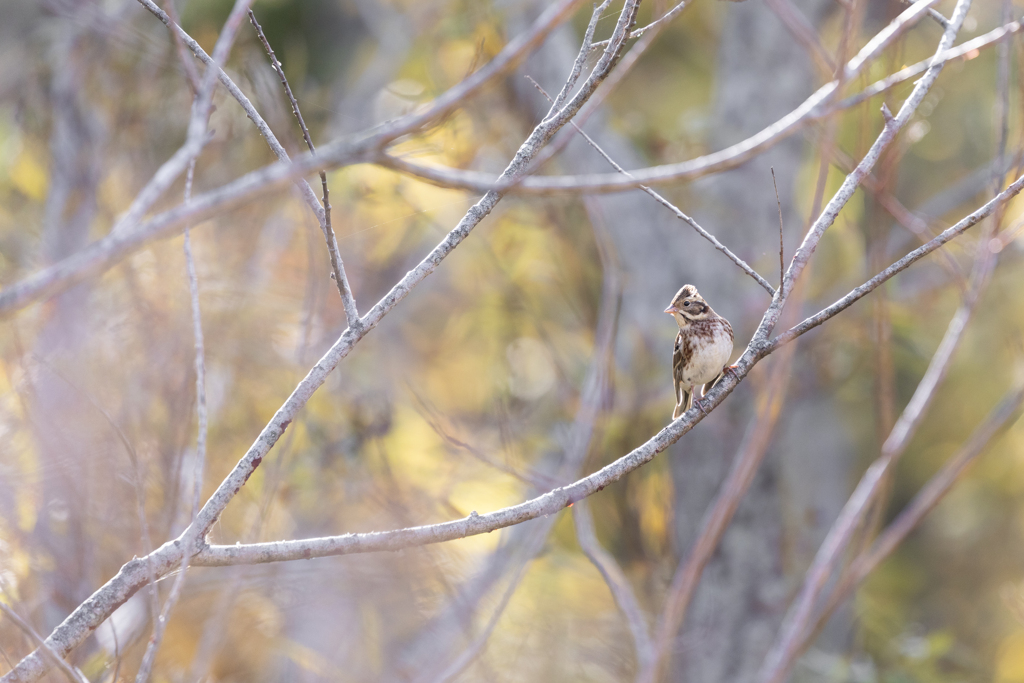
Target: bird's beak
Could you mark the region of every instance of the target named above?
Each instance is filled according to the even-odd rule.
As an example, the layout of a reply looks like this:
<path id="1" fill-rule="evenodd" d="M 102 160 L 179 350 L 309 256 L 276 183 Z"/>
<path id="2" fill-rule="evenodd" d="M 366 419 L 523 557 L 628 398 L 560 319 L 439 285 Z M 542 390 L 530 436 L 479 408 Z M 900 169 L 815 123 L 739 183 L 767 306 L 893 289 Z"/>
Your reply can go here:
<path id="1" fill-rule="evenodd" d="M 678 312 L 678 309 L 673 305 L 671 305 L 665 309 L 664 313 L 673 314 Z"/>

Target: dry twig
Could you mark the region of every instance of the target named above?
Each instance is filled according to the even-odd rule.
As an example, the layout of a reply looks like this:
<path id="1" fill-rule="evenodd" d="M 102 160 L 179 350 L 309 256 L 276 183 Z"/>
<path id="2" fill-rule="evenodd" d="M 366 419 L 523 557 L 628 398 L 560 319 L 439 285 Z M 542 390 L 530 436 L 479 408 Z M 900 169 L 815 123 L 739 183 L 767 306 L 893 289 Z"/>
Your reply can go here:
<path id="1" fill-rule="evenodd" d="M 321 169 L 319 173 L 322 185 L 322 200 L 323 218 L 321 226 L 327 244 L 332 270 L 332 275 L 342 299 L 349 326 L 357 326 L 359 318 L 357 307 L 345 270 L 332 224 L 327 179 L 325 170 Z M 281 63 L 276 56 L 252 10 L 248 10 L 248 14 L 250 21 L 254 27 L 261 42 L 269 56 L 272 66 L 279 77 L 310 153 L 315 156 L 315 148 L 293 92 L 288 82 Z"/>

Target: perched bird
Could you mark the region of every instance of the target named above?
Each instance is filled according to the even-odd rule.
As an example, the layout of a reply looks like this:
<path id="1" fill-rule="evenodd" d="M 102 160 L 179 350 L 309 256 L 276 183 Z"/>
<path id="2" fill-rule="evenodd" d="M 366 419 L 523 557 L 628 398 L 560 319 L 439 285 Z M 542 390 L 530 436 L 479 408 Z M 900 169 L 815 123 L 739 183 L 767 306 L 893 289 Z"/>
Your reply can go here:
<path id="1" fill-rule="evenodd" d="M 673 315 L 679 327 L 673 354 L 673 380 L 677 404 L 673 413 L 673 419 L 680 417 L 691 405 L 691 399 L 703 410 L 700 399 L 709 392 L 725 372 L 733 368 L 725 368 L 733 351 L 734 334 L 730 323 L 711 308 L 693 285 L 686 284 L 681 288 L 665 311 Z M 700 397 L 693 397 L 696 386 L 702 386 Z"/>

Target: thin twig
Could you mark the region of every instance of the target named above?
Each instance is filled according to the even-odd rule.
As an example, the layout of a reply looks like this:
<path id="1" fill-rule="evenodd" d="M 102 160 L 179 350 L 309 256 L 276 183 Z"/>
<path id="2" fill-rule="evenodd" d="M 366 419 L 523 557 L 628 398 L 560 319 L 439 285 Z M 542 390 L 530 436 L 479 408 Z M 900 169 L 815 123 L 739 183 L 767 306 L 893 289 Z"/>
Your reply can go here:
<path id="1" fill-rule="evenodd" d="M 499 471 L 515 478 L 527 484 L 538 491 L 548 489 L 558 484 L 556 480 L 541 473 L 530 471 L 522 472 L 516 468 L 488 455 L 480 449 L 451 434 L 445 427 L 434 413 L 434 411 L 418 393 L 410 389 L 420 415 L 424 420 L 439 437 L 454 448 L 465 452 L 480 461 Z"/>
<path id="2" fill-rule="evenodd" d="M 14 610 L 0 599 L 0 610 L 20 629 L 26 634 L 36 647 L 41 649 L 50 660 L 62 671 L 72 683 L 89 683 L 88 679 L 79 671 L 73 667 L 56 653 L 42 638 L 29 623 L 22 619 Z"/>
<path id="3" fill-rule="evenodd" d="M 766 0 L 767 5 L 801 46 L 814 63 L 820 74 L 828 78 L 835 73 L 836 67 L 831 57 L 822 44 L 815 29 L 808 20 L 790 0 Z"/>
<path id="4" fill-rule="evenodd" d="M 1003 41 L 997 47 L 996 109 L 995 114 L 995 125 L 998 135 L 996 146 L 996 167 L 993 174 L 993 193 L 997 194 L 1001 190 L 1004 179 L 1004 170 L 1009 133 L 1009 110 L 1010 51 L 1011 46 L 1008 41 Z M 1004 25 L 1010 22 L 1012 10 L 1012 0 L 1002 0 L 1002 21 Z"/>
<path id="5" fill-rule="evenodd" d="M 928 12 L 929 16 L 933 19 L 944 29 L 948 28 L 949 23 L 946 17 L 933 8 L 929 8 Z M 912 4 L 914 0 L 902 0 L 903 4 L 907 5 Z"/>
<path id="6" fill-rule="evenodd" d="M 779 253 L 780 263 L 780 288 L 783 286 L 785 272 L 784 259 L 784 236 L 783 234 L 784 226 L 780 200 L 773 166 L 771 168 L 771 173 L 773 180 L 773 185 L 776 195 L 779 219 L 779 241 L 780 249 Z"/>
<path id="7" fill-rule="evenodd" d="M 863 187 L 869 191 L 880 206 L 902 226 L 917 237 L 921 244 L 927 243 L 935 234 L 930 221 L 907 208 L 887 190 L 874 174 L 870 174 L 864 178 Z M 968 285 L 967 280 L 957 260 L 947 251 L 943 249 L 940 253 L 940 264 L 949 274 L 962 293 L 966 292 Z M 852 159 L 840 149 L 834 146 L 829 149 L 839 168 L 849 173 L 854 167 Z"/>
<path id="8" fill-rule="evenodd" d="M 630 32 L 629 39 L 634 39 L 639 38 L 649 31 L 656 28 L 660 30 L 664 23 L 670 21 L 681 12 L 693 0 L 683 0 L 662 16 L 643 27 Z M 610 39 L 591 43 L 591 50 L 603 49 L 609 45 Z M 631 52 L 636 49 L 635 45 Z"/>
<path id="9" fill-rule="evenodd" d="M 548 113 L 545 117 L 545 121 L 554 116 L 560 111 L 578 79 L 587 59 L 596 26 L 602 14 L 610 4 L 612 0 L 604 0 L 601 5 L 597 6 L 593 9 L 591 18 L 585 31 L 580 49 L 574 62 L 569 75 L 558 94 L 552 103 Z"/>
<path id="10" fill-rule="evenodd" d="M 142 547 L 145 554 L 147 569 L 149 607 L 153 630 L 156 630 L 160 607 L 157 586 L 157 573 L 152 559 L 153 545 L 147 516 L 145 510 L 145 493 L 144 478 L 142 474 L 142 462 L 129 438 L 120 425 L 106 409 L 88 392 L 43 358 L 35 357 L 35 360 L 63 381 L 75 392 L 84 398 L 104 419 L 119 439 L 128 457 L 133 473 L 137 517 L 139 521 Z"/>
<path id="11" fill-rule="evenodd" d="M 205 467 L 208 419 L 205 377 L 205 349 L 201 318 L 197 275 L 191 245 L 189 227 L 186 223 L 184 234 L 184 251 L 189 289 L 194 341 L 194 368 L 196 375 L 197 419 L 197 443 L 193 466 L 193 490 L 190 511 L 190 526 L 192 526 L 198 514 L 201 498 Z M 173 583 L 145 652 L 136 677 L 136 683 L 147 683 L 154 661 L 171 614 L 179 599 L 184 586 L 191 554 L 187 552 L 183 554 L 180 569 Z M 187 171 L 184 193 L 185 206 L 190 202 L 196 160 L 192 159 Z M 184 545 L 191 548 L 195 539 L 186 534 L 184 538 Z"/>
<path id="12" fill-rule="evenodd" d="M 692 218 L 683 212 L 662 196 L 649 187 L 642 185 L 638 187 L 671 211 L 679 218 L 691 226 L 699 234 L 706 239 L 767 291 L 770 295 L 774 296 L 775 291 L 767 281 L 723 244 L 712 234 L 707 231 Z M 572 120 L 571 124 L 584 139 L 616 170 L 627 177 L 632 176 L 616 162 L 587 134 Z M 529 76 L 526 76 L 541 93 L 550 100 L 551 98 L 537 82 Z"/>
<path id="13" fill-rule="evenodd" d="M 180 60 L 183 66 L 187 81 L 192 89 L 193 97 L 198 97 L 201 86 L 199 74 L 192 60 L 187 54 L 183 39 L 179 33 L 171 28 L 172 25 L 180 25 L 180 21 L 174 0 L 166 0 L 167 12 L 171 23 L 166 24 L 174 42 Z"/>
<path id="14" fill-rule="evenodd" d="M 340 253 L 335 233 L 332 226 L 331 209 L 326 172 L 322 168 L 319 172 L 322 185 L 323 201 L 323 220 L 321 226 L 327 244 L 332 270 L 332 276 L 335 281 L 345 309 L 348 325 L 358 326 L 359 316 L 353 293 L 351 289 Z M 315 148 L 295 97 L 283 70 L 283 66 L 276 56 L 251 8 L 248 12 L 249 19 L 256 31 L 258 36 L 268 55 L 272 66 L 279 77 L 291 105 L 292 111 L 300 127 L 304 139 L 311 154 L 316 155 Z"/>

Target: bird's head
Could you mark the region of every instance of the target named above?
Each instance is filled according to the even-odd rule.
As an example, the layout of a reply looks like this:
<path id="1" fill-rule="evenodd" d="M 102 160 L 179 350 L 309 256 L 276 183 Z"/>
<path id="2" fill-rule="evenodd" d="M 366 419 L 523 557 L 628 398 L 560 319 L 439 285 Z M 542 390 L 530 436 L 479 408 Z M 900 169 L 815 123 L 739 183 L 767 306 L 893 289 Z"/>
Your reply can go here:
<path id="1" fill-rule="evenodd" d="M 709 318 L 712 313 L 711 309 L 693 285 L 686 284 L 679 290 L 665 311 L 673 316 L 681 327 L 693 322 Z"/>

